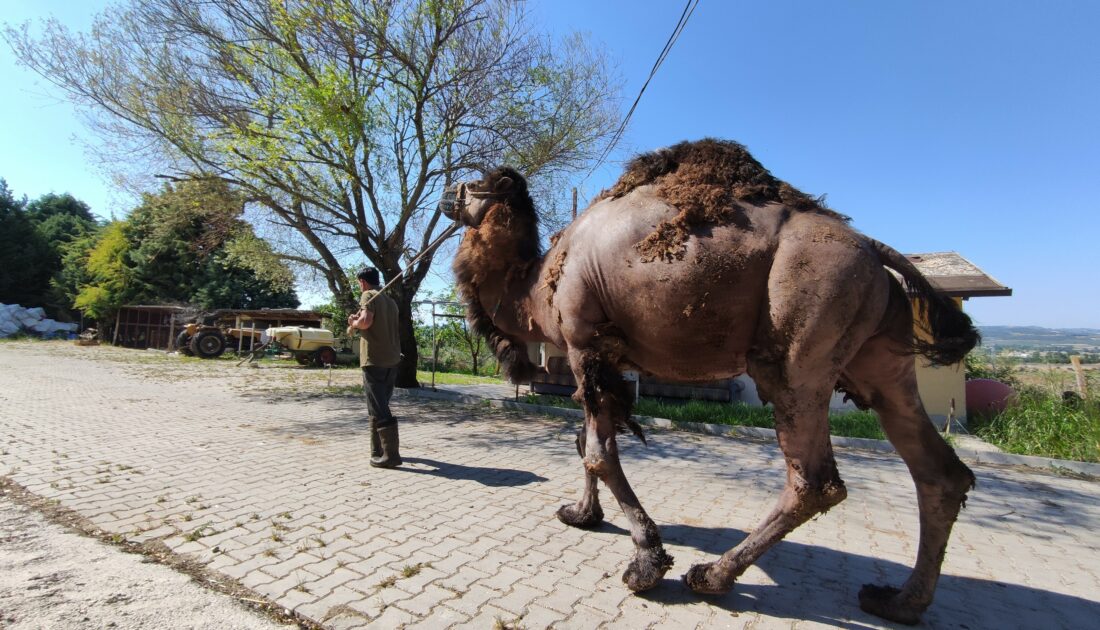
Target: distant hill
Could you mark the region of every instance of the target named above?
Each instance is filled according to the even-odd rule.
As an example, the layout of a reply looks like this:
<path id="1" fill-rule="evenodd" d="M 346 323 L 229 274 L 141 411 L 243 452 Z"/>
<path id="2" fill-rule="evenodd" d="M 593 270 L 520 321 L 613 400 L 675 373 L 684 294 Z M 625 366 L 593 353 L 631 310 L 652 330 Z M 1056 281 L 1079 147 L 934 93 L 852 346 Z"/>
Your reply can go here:
<path id="1" fill-rule="evenodd" d="M 1100 348 L 1100 329 L 1074 328 L 1054 329 L 1035 326 L 979 326 L 985 346 L 1024 348 L 1038 350 L 1061 350 L 1070 349 L 1095 351 Z"/>

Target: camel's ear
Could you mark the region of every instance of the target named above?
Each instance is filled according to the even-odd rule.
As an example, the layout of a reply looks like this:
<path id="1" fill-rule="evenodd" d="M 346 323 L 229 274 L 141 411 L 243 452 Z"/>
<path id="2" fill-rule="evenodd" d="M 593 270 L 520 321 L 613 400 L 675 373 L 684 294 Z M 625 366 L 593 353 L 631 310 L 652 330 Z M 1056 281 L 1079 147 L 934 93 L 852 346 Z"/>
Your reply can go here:
<path id="1" fill-rule="evenodd" d="M 513 180 L 509 177 L 505 176 L 498 179 L 493 189 L 497 192 L 502 192 L 511 189 L 513 184 Z"/>

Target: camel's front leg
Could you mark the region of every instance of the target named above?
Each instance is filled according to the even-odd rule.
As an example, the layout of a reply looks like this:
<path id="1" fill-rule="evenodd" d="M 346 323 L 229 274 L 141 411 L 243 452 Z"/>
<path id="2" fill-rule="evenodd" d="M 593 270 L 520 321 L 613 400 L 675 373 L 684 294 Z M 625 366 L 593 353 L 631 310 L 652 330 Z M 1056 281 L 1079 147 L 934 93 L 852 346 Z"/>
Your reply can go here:
<path id="1" fill-rule="evenodd" d="M 673 564 L 673 558 L 665 552 L 657 526 L 647 514 L 627 481 L 620 463 L 616 439 L 616 432 L 620 424 L 624 426 L 632 401 L 618 372 L 592 350 L 570 353 L 570 361 L 579 384 L 577 396 L 585 407 L 585 435 L 582 441 L 586 478 L 591 486 L 597 477 L 607 485 L 628 519 L 636 553 L 623 575 L 623 581 L 632 591 L 643 591 L 654 587 Z M 590 495 L 595 496 L 594 486 Z"/>
<path id="2" fill-rule="evenodd" d="M 586 469 L 584 495 L 574 504 L 563 505 L 557 512 L 558 519 L 568 525 L 584 529 L 589 529 L 597 527 L 603 522 L 604 515 L 598 499 L 598 476 Z M 582 426 L 577 435 L 576 442 L 578 453 L 583 460 L 586 450 L 586 427 Z"/>

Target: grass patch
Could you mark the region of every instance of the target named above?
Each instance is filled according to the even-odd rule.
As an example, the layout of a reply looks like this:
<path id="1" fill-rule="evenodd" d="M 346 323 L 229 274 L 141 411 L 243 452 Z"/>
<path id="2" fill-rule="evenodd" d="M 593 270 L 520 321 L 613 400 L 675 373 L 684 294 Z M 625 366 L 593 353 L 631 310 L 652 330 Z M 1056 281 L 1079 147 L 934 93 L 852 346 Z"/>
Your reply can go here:
<path id="1" fill-rule="evenodd" d="M 508 381 L 502 378 L 487 376 L 476 376 L 468 374 L 444 372 L 435 372 L 435 383 L 447 385 L 479 385 L 483 384 L 502 385 L 509 384 Z M 417 378 L 422 386 L 427 386 L 431 384 L 432 380 L 432 372 L 422 370 L 417 372 Z"/>
<path id="2" fill-rule="evenodd" d="M 635 415 L 668 419 L 674 422 L 685 422 L 757 427 L 774 429 L 774 416 L 772 408 L 751 406 L 743 403 L 722 403 L 696 400 L 681 402 L 675 402 L 658 399 L 641 398 L 632 410 Z M 874 413 L 867 411 L 846 411 L 829 413 L 830 434 L 837 436 L 876 439 L 886 439 Z M 530 394 L 523 401 L 532 404 L 578 409 L 579 405 L 570 398 Z"/>
<path id="3" fill-rule="evenodd" d="M 1062 398 L 1035 388 L 1024 388 L 1016 402 L 1001 413 L 992 417 L 971 419 L 971 430 L 981 438 L 1010 453 L 1087 462 L 1100 462 L 1100 402 L 1094 399 L 1070 403 L 1063 402 Z"/>

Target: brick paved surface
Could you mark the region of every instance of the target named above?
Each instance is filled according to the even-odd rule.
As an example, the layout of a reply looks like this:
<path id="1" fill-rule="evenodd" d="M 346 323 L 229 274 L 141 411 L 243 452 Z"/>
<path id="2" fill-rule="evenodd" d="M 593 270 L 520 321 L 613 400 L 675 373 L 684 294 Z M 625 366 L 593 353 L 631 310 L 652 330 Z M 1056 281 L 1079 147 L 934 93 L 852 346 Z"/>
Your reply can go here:
<path id="1" fill-rule="evenodd" d="M 678 578 L 694 562 L 710 560 L 737 542 L 766 514 L 783 482 L 782 458 L 774 444 L 671 432 L 653 432 L 647 448 L 631 438 L 620 440 L 626 473 L 663 535 L 676 564 L 658 589 L 633 596 L 619 580 L 632 551 L 625 520 L 606 491 L 602 495 L 609 523 L 592 533 L 565 527 L 553 515 L 558 506 L 578 497 L 583 475 L 572 441 L 576 426 L 564 420 L 436 401 L 396 400 L 405 466 L 396 472 L 370 469 L 362 399 L 322 390 L 357 383 L 355 369 L 330 373 L 270 365 L 248 370 L 227 361 L 205 362 L 110 348 L 79 348 L 66 344 L 2 343 L 0 347 L 0 472 L 40 496 L 53 498 L 110 531 L 135 540 L 156 538 L 285 606 L 333 628 L 492 628 L 499 622 L 529 628 L 732 628 L 891 627 L 859 610 L 855 596 L 863 582 L 900 583 L 916 553 L 916 498 L 904 466 L 893 456 L 841 451 L 838 456 L 850 499 L 796 531 L 745 574 L 732 593 L 702 598 L 684 588 Z M 978 482 L 949 546 L 943 579 L 924 625 L 939 628 L 1086 628 L 1100 624 L 1100 483 L 1019 471 L 976 467 Z"/>

